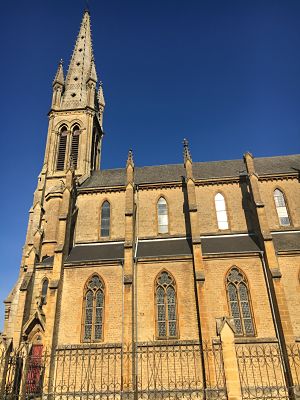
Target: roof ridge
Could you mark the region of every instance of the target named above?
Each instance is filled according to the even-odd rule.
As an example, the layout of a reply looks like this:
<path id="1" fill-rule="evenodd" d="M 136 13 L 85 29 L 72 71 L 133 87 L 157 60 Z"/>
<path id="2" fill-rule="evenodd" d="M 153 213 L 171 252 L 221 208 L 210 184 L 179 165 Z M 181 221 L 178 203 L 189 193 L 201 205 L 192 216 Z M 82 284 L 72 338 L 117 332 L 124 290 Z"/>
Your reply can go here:
<path id="1" fill-rule="evenodd" d="M 300 157 L 300 154 L 295 153 L 295 154 L 284 155 L 274 156 L 270 156 L 258 157 L 254 157 L 254 161 L 256 159 L 268 159 L 281 158 L 296 157 Z"/>

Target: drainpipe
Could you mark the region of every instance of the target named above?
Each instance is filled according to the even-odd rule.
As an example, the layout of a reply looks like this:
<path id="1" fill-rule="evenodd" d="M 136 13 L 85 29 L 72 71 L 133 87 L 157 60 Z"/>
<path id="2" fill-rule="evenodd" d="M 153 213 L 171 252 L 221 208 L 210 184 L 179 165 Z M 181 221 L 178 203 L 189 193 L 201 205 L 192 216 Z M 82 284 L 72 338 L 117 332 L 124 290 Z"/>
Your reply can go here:
<path id="1" fill-rule="evenodd" d="M 123 370 L 124 344 L 124 260 L 120 259 L 120 262 L 122 270 L 122 275 L 121 279 L 122 279 L 121 285 L 122 289 L 122 321 L 121 340 L 122 345 L 121 348 L 121 393 L 123 393 Z"/>
<path id="2" fill-rule="evenodd" d="M 265 262 L 264 255 L 264 251 L 259 251 L 260 257 L 262 262 L 264 274 L 271 310 L 275 330 L 278 341 L 280 354 L 284 373 L 285 381 L 288 391 L 289 398 L 292 400 L 296 399 L 295 395 L 294 386 L 293 380 L 290 367 L 288 355 L 286 344 L 280 320 L 278 306 L 274 287 L 272 282 Z"/>
<path id="3" fill-rule="evenodd" d="M 138 201 L 139 188 L 136 184 L 135 199 L 135 206 L 134 237 L 134 242 L 135 246 L 133 260 L 133 301 L 132 326 L 133 348 L 133 369 L 134 389 L 135 387 L 134 394 L 134 399 L 137 400 L 138 398 L 138 364 L 137 341 L 138 336 L 137 317 L 137 262 L 138 240 Z"/>

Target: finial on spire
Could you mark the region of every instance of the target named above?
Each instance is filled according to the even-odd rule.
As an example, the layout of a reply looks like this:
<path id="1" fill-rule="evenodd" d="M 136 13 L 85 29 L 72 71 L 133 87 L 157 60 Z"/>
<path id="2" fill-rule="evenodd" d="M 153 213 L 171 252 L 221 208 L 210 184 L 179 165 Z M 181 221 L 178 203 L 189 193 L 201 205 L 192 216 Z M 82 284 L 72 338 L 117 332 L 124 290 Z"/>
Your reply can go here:
<path id="1" fill-rule="evenodd" d="M 184 137 L 183 143 L 184 151 L 183 149 L 184 158 L 184 162 L 188 161 L 186 160 L 192 161 L 191 155 L 190 153 L 188 140 L 185 138 Z"/>
<path id="2" fill-rule="evenodd" d="M 85 6 L 84 13 L 86 13 L 90 14 L 89 4 L 88 0 L 85 0 Z"/>
<path id="3" fill-rule="evenodd" d="M 58 67 L 53 83 L 53 85 L 57 83 L 64 85 L 64 79 L 63 64 L 63 60 L 61 59 L 59 63 Z"/>
<path id="4" fill-rule="evenodd" d="M 133 153 L 132 149 L 129 149 L 127 161 L 126 165 L 128 168 L 128 165 L 134 166 Z"/>

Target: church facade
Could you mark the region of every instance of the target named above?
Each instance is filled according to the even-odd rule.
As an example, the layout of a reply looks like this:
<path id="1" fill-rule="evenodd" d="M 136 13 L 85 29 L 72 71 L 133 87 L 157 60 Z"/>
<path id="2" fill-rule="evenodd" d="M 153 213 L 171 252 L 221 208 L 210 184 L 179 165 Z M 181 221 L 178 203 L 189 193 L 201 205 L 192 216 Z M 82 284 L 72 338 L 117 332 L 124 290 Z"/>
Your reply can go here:
<path id="1" fill-rule="evenodd" d="M 89 13 L 85 11 L 66 77 L 60 62 L 53 84 L 53 92 L 44 162 L 34 195 L 18 281 L 5 301 L 5 323 L 1 346 L 1 399 L 40 399 L 164 398 L 296 399 L 300 395 L 300 155 L 258 158 L 246 152 L 241 159 L 213 162 L 193 162 L 187 140 L 183 144 L 182 164 L 136 167 L 130 150 L 123 169 L 100 170 L 104 104 L 103 86 L 98 84 L 93 54 Z"/>

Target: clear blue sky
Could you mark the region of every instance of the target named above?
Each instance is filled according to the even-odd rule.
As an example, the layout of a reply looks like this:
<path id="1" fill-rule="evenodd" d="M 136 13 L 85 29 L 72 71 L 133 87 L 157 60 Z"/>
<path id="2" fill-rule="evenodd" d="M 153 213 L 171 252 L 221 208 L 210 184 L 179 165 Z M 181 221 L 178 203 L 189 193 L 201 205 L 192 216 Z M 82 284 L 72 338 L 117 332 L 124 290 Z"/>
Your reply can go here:
<path id="1" fill-rule="evenodd" d="M 102 168 L 123 167 L 125 163 L 128 149 L 133 147 L 136 165 L 146 165 L 182 162 L 182 138 L 189 137 L 193 159 L 199 161 L 241 158 L 245 151 L 250 150 L 256 156 L 265 156 L 300 153 L 300 1 L 284 0 L 206 0 L 154 0 L 150 1 L 140 0 L 90 0 L 95 59 L 98 73 L 104 84 L 104 91 L 107 105 L 104 117 L 105 138 L 103 146 Z M 1 145 L 0 167 L 2 172 L 0 210 L 0 249 L 1 253 L 0 280 L 0 302 L 6 297 L 17 277 L 32 196 L 42 164 L 47 128 L 47 113 L 50 107 L 52 82 L 60 57 L 68 65 L 85 4 L 84 0 L 14 1 L 1 2 L 1 76 Z"/>

